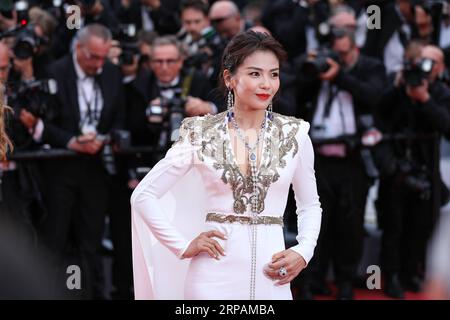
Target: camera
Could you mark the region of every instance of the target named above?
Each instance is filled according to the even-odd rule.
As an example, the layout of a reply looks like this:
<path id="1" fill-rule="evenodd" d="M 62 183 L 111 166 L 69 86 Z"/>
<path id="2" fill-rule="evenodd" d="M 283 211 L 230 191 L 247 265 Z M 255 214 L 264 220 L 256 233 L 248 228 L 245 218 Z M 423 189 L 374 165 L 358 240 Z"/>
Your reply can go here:
<path id="1" fill-rule="evenodd" d="M 122 65 L 129 65 L 133 64 L 134 60 L 134 57 L 140 53 L 139 49 L 137 44 L 133 43 L 120 43 L 120 48 L 121 46 L 122 51 L 119 57 L 119 64 Z"/>
<path id="2" fill-rule="evenodd" d="M 327 61 L 328 57 L 338 62 L 339 58 L 335 52 L 327 48 L 323 49 L 318 51 L 316 56 L 313 58 L 308 58 L 301 64 L 300 69 L 301 73 L 308 77 L 314 78 L 318 78 L 319 75 L 329 70 L 330 66 Z"/>
<path id="3" fill-rule="evenodd" d="M 416 62 L 412 61 L 405 61 L 403 71 L 403 78 L 407 86 L 416 87 L 422 85 L 423 80 L 426 79 L 432 70 L 434 63 L 434 61 L 430 59 L 422 59 Z"/>
<path id="4" fill-rule="evenodd" d="M 401 175 L 403 183 L 408 189 L 418 194 L 420 199 L 425 200 L 429 200 L 431 196 L 431 182 L 429 178 L 429 174 L 427 172 L 426 167 L 417 165 L 411 161 L 404 159 L 400 159 L 398 162 L 398 169 Z"/>
<path id="5" fill-rule="evenodd" d="M 220 57 L 225 47 L 225 41 L 217 33 L 213 27 L 207 27 L 202 30 L 200 39 L 198 42 L 198 52 L 192 55 L 185 60 L 185 66 L 190 67 L 200 68 L 205 63 L 215 58 Z"/>
<path id="6" fill-rule="evenodd" d="M 117 38 L 122 42 L 134 42 L 136 39 L 137 32 L 137 28 L 135 24 L 119 24 L 118 28 L 116 30 Z"/>
<path id="7" fill-rule="evenodd" d="M 48 39 L 41 37 L 37 36 L 34 31 L 34 26 L 30 24 L 23 28 L 17 30 L 15 44 L 13 48 L 14 55 L 19 59 L 27 59 L 33 56 L 38 48 L 42 45 L 48 44 Z"/>
<path id="8" fill-rule="evenodd" d="M 176 88 L 174 96 L 170 99 L 160 97 L 160 105 L 149 104 L 146 110 L 146 116 L 150 125 L 161 125 L 163 128 L 160 138 L 159 145 L 162 147 L 166 147 L 169 143 L 178 140 L 179 130 L 182 121 L 185 117 L 185 110 L 186 98 L 182 97 L 182 92 L 181 88 Z"/>
<path id="9" fill-rule="evenodd" d="M 113 147 L 114 146 L 119 150 L 124 150 L 130 147 L 131 143 L 131 138 L 129 132 L 124 130 L 113 130 L 110 134 L 102 135 L 97 135 L 96 138 L 98 140 L 104 142 L 104 145 L 101 152 L 102 161 L 105 169 L 108 173 L 108 174 L 113 175 L 117 174 L 117 170 L 114 156 Z"/>
<path id="10" fill-rule="evenodd" d="M 7 93 L 8 98 L 12 101 L 17 101 L 19 105 L 34 115 L 41 118 L 45 118 L 48 114 L 46 99 L 49 95 L 53 95 L 58 92 L 57 83 L 54 79 L 45 79 L 39 80 L 22 82 L 8 86 Z"/>
<path id="11" fill-rule="evenodd" d="M 119 40 L 119 45 L 121 49 L 121 53 L 119 57 L 119 65 L 129 65 L 133 64 L 135 55 L 139 55 L 140 51 L 138 45 L 136 41 L 136 33 L 137 29 L 135 24 L 119 24 L 119 26 L 114 29 L 115 39 Z"/>

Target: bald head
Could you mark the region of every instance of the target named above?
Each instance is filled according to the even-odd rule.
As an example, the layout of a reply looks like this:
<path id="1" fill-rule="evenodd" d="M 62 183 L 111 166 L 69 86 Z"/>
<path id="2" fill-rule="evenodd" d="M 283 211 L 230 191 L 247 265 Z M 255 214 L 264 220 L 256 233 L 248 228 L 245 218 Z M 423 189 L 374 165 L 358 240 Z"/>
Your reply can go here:
<path id="1" fill-rule="evenodd" d="M 332 16 L 329 21 L 329 22 L 333 27 L 342 28 L 348 28 L 354 30 L 356 29 L 357 23 L 355 16 L 351 12 L 345 11 L 340 11 Z"/>
<path id="2" fill-rule="evenodd" d="M 226 1 L 220 0 L 222 1 L 216 1 L 210 8 L 209 15 L 211 19 L 219 18 L 230 15 L 240 15 L 239 10 L 237 6 L 234 2 L 230 1 Z"/>
<path id="3" fill-rule="evenodd" d="M 443 73 L 445 69 L 444 54 L 442 50 L 438 47 L 433 45 L 426 45 L 423 49 L 422 48 L 421 57 L 424 58 L 430 59 L 434 61 L 434 65 L 430 77 L 431 75 L 431 81 L 434 81 L 437 77 Z"/>
<path id="4" fill-rule="evenodd" d="M 231 1 L 216 1 L 211 7 L 209 13 L 209 17 L 211 22 L 218 33 L 223 37 L 227 39 L 230 39 L 244 29 L 244 22 L 241 18 L 239 10 L 235 3 Z"/>
<path id="5" fill-rule="evenodd" d="M 7 81 L 10 67 L 10 48 L 5 44 L 1 42 L 0 43 L 0 83 L 4 83 Z"/>

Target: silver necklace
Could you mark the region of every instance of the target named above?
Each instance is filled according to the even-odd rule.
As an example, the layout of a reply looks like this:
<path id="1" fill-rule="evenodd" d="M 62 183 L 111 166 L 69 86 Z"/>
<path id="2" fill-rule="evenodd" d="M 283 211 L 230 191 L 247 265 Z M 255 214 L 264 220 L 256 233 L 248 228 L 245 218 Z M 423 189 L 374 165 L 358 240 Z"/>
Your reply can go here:
<path id="1" fill-rule="evenodd" d="M 256 260 L 257 226 L 254 222 L 256 220 L 256 216 L 258 212 L 258 203 L 257 180 L 257 169 L 256 162 L 257 158 L 256 151 L 257 147 L 265 132 L 267 115 L 267 111 L 262 124 L 257 139 L 254 145 L 252 146 L 246 141 L 243 134 L 236 121 L 234 116 L 234 112 L 231 112 L 231 121 L 238 136 L 245 146 L 248 151 L 249 155 L 249 163 L 251 171 L 252 184 L 253 186 L 252 195 L 250 199 L 253 222 L 250 228 L 251 234 L 251 254 L 250 287 L 250 300 L 255 300 L 256 292 Z"/>
<path id="2" fill-rule="evenodd" d="M 233 112 L 231 119 L 232 123 L 237 134 L 239 138 L 244 144 L 248 152 L 248 156 L 250 168 L 253 187 L 253 191 L 250 200 L 252 211 L 253 212 L 257 213 L 258 209 L 258 204 L 257 185 L 256 187 L 257 181 L 257 167 L 256 162 L 257 158 L 256 151 L 257 147 L 265 132 L 266 122 L 267 117 L 266 115 L 263 121 L 257 139 L 254 145 L 252 147 L 246 140 L 243 134 L 236 121 Z"/>

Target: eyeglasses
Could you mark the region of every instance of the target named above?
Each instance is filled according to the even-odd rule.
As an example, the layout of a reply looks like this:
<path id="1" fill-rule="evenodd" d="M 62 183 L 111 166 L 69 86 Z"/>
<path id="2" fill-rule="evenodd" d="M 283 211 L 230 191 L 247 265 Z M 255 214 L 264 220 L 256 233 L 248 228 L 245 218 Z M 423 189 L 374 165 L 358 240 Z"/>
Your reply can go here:
<path id="1" fill-rule="evenodd" d="M 152 59 L 151 62 L 153 64 L 156 66 L 162 66 L 163 64 L 167 64 L 168 66 L 172 66 L 176 64 L 180 59 Z"/>
<path id="2" fill-rule="evenodd" d="M 82 49 L 87 58 L 93 60 L 101 61 L 105 61 L 107 57 L 106 56 L 102 56 L 96 55 L 88 51 L 87 48 L 83 47 Z"/>

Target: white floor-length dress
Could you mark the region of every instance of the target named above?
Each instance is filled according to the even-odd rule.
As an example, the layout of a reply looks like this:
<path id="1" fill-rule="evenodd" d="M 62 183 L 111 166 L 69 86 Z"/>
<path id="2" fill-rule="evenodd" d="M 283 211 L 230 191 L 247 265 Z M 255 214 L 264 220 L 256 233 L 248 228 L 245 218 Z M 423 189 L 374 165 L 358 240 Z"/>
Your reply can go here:
<path id="1" fill-rule="evenodd" d="M 139 184 L 131 196 L 133 237 L 133 262 L 135 293 L 136 299 L 249 299 L 251 295 L 252 240 L 249 225 L 238 222 L 231 223 L 205 222 L 206 213 L 242 216 L 250 215 L 249 198 L 253 189 L 252 180 L 241 173 L 231 148 L 227 112 L 185 119 L 180 130 L 180 138 Z M 308 135 L 309 124 L 303 120 L 274 113 L 268 124 L 263 141 L 262 157 L 258 168 L 257 183 L 259 197 L 258 216 L 283 217 L 287 201 L 289 186 L 293 185 L 297 207 L 298 227 L 297 245 L 291 248 L 309 262 L 312 257 L 320 229 L 321 210 L 314 172 L 314 155 L 311 141 Z M 273 281 L 264 275 L 263 268 L 271 259 L 272 255 L 285 249 L 282 226 L 275 224 L 257 224 L 255 287 L 253 294 L 256 299 L 292 299 L 290 285 L 275 286 Z M 216 261 L 204 252 L 191 259 L 180 259 L 190 242 L 200 231 L 219 230 L 227 236 L 227 240 L 217 239 L 227 254 Z"/>

